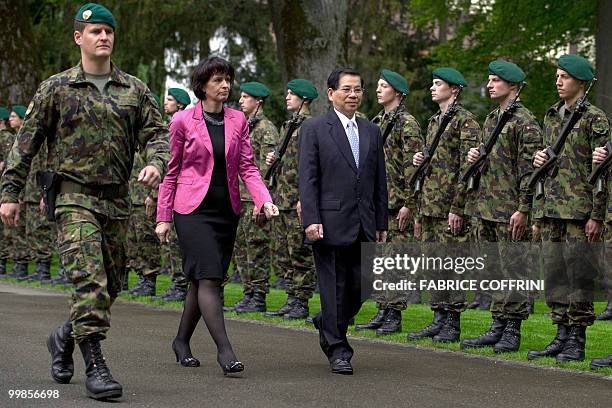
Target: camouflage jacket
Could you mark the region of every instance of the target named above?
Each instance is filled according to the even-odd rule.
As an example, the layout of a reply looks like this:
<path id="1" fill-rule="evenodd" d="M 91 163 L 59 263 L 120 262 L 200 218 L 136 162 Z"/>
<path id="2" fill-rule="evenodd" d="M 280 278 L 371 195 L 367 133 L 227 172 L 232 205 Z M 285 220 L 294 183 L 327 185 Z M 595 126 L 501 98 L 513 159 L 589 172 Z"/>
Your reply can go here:
<path id="1" fill-rule="evenodd" d="M 387 186 L 389 197 L 389 208 L 395 210 L 405 207 L 416 210 L 416 201 L 408 185 L 408 181 L 415 169 L 412 165 L 413 154 L 419 149 L 421 142 L 421 132 L 419 123 L 413 116 L 406 112 L 403 105 L 400 110 L 396 121 L 384 144 L 385 162 L 385 166 L 387 177 Z M 384 109 L 372 119 L 372 122 L 379 126 L 383 134 L 388 122 L 389 114 L 385 114 Z"/>
<path id="2" fill-rule="evenodd" d="M 555 177 L 547 177 L 544 185 L 545 197 L 535 204 L 535 218 L 541 218 L 545 217 L 572 220 L 586 220 L 590 218 L 597 220 L 604 220 L 605 214 L 605 195 L 596 197 L 593 192 L 593 186 L 588 183 L 588 178 L 592 170 L 592 151 L 597 147 L 601 146 L 609 139 L 610 123 L 605 113 L 600 109 L 588 103 L 586 110 L 581 118 L 569 134 L 557 161 L 558 171 Z M 544 135 L 543 146 L 551 146 L 557 138 L 564 123 L 560 115 L 559 109 L 565 104 L 560 101 L 548 110 L 544 118 Z M 569 111 L 565 118 L 569 118 Z"/>
<path id="3" fill-rule="evenodd" d="M 0 130 L 0 162 L 4 162 L 6 159 L 15 139 L 15 135 L 7 129 L 2 129 L 4 130 Z"/>
<path id="4" fill-rule="evenodd" d="M 23 193 L 23 201 L 27 203 L 39 203 L 42 197 L 42 190 L 37 181 L 37 172 L 46 170 L 47 156 L 47 147 L 45 143 L 43 143 L 38 153 L 33 158 L 31 164 L 31 168 L 27 178 L 26 184 Z"/>
<path id="5" fill-rule="evenodd" d="M 291 210 L 295 208 L 299 200 L 298 181 L 298 155 L 299 137 L 301 128 L 301 124 L 293 133 L 284 155 L 281 161 L 276 179 L 276 183 L 273 190 L 274 203 L 282 210 Z M 284 137 L 287 124 L 286 121 L 281 128 L 280 135 L 280 139 L 276 149 L 277 154 Z M 310 112 L 305 112 L 299 115 L 300 119 L 307 119 L 311 117 Z"/>
<path id="6" fill-rule="evenodd" d="M 269 152 L 273 151 L 279 142 L 279 134 L 274 124 L 260 111 L 256 116 L 257 122 L 250 134 L 250 141 L 253 151 L 254 159 L 263 179 L 267 165 L 265 164 L 266 156 Z M 240 195 L 242 201 L 253 201 L 241 180 L 240 185 Z"/>
<path id="7" fill-rule="evenodd" d="M 163 176 L 169 158 L 168 133 L 151 92 L 142 81 L 123 72 L 113 65 L 109 81 L 106 85 L 104 93 L 100 93 L 95 85 L 86 80 L 81 64 L 55 75 L 41 83 L 28 109 L 23 126 L 19 133 L 7 160 L 7 168 L 3 176 L 1 202 L 16 202 L 18 194 L 24 187 L 32 159 L 46 140 L 48 148 L 47 167 L 56 171 L 64 178 L 93 188 L 103 185 L 127 186 L 132 169 L 134 153 L 140 147 L 150 159 L 149 164 L 155 166 Z M 77 205 L 112 216 L 125 217 L 129 216 L 129 198 L 104 200 L 88 195 L 71 193 L 58 196 L 57 205 Z"/>
<path id="8" fill-rule="evenodd" d="M 132 205 L 144 206 L 146 198 L 151 194 L 151 189 L 150 189 L 137 181 L 139 173 L 145 165 L 145 159 L 140 152 L 136 152 L 134 156 L 134 161 L 132 170 L 129 182 L 129 186 L 130 198 Z"/>
<path id="9" fill-rule="evenodd" d="M 420 215 L 447 219 L 449 212 L 459 215 L 464 215 L 465 197 L 465 185 L 459 182 L 460 175 L 467 167 L 467 152 L 477 144 L 480 127 L 473 114 L 459 104 L 457 109 L 441 137 L 437 148 L 432 158 L 428 174 L 424 181 L 420 197 Z M 433 140 L 438 129 L 441 112 L 439 111 L 429 119 L 425 143 L 428 147 Z M 425 146 L 422 141 L 419 151 L 423 151 Z"/>
<path id="10" fill-rule="evenodd" d="M 527 213 L 531 211 L 533 194 L 527 185 L 533 169 L 532 162 L 534 153 L 542 144 L 542 131 L 534 115 L 519 102 L 518 107 L 504 127 L 483 168 L 479 189 L 468 197 L 465 211 L 472 215 L 490 221 L 508 223 L 513 213 L 519 211 Z M 486 143 L 497 124 L 501 112 L 499 108 L 488 114 L 479 137 L 479 143 Z"/>

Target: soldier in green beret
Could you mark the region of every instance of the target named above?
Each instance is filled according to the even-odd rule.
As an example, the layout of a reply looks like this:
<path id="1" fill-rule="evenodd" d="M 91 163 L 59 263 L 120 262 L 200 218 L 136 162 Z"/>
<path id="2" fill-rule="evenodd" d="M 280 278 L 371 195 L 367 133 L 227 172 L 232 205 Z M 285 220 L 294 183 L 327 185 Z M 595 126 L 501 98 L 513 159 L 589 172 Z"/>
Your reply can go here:
<path id="1" fill-rule="evenodd" d="M 279 144 L 276 150 L 267 154 L 266 164 L 271 165 L 274 161 L 284 139 L 288 137 L 289 143 L 283 157 L 278 158 L 280 165 L 270 191 L 280 211 L 280 218 L 272 225 L 273 230 L 272 237 L 273 241 L 275 270 L 280 272 L 285 282 L 285 290 L 288 296 L 286 303 L 277 310 L 265 313 L 269 317 L 282 317 L 288 320 L 306 318 L 309 313 L 308 301 L 313 295 L 316 283 L 313 254 L 311 247 L 304 245 L 303 234 L 300 218 L 300 208 L 298 186 L 298 150 L 301 125 L 304 120 L 311 117 L 310 110 L 310 103 L 319 96 L 315 86 L 310 81 L 303 79 L 294 79 L 287 83 L 286 107 L 296 125 L 289 134 L 289 122 L 285 122 L 281 129 Z"/>
<path id="2" fill-rule="evenodd" d="M 180 88 L 169 88 L 164 103 L 164 109 L 165 113 L 171 117 L 174 113 L 180 110 L 184 110 L 191 102 L 191 99 L 187 91 Z"/>
<path id="3" fill-rule="evenodd" d="M 378 80 L 376 92 L 378 102 L 384 108 L 371 120 L 380 127 L 384 139 L 385 166 L 387 177 L 387 188 L 389 196 L 388 223 L 389 227 L 387 242 L 400 243 L 414 241 L 413 228 L 417 206 L 416 200 L 408 184 L 408 180 L 414 170 L 412 160 L 414 153 L 420 148 L 421 140 L 419 123 L 406 109 L 401 101 L 409 92 L 408 82 L 403 76 L 387 69 L 383 69 Z M 377 314 L 367 323 L 355 326 L 355 330 L 375 329 L 377 335 L 386 335 L 401 331 L 402 311 L 406 309 L 408 302 L 408 296 L 395 291 L 374 293 L 378 310 Z M 415 292 L 417 299 L 420 292 Z M 420 303 L 418 299 L 412 302 Z"/>
<path id="4" fill-rule="evenodd" d="M 461 105 L 457 104 L 450 120 L 440 139 L 439 145 L 433 154 L 428 174 L 424 180 L 420 196 L 420 204 L 419 220 L 415 226 L 415 235 L 420 236 L 421 242 L 446 244 L 469 242 L 471 232 L 470 219 L 464 212 L 466 195 L 464 183 L 460 183 L 460 175 L 467 167 L 467 152 L 477 141 L 480 128 L 473 114 Z M 430 301 L 434 314 L 432 322 L 422 330 L 408 334 L 408 339 L 432 338 L 435 342 L 458 342 L 460 337 L 460 315 L 465 309 L 465 294 L 461 291 L 432 291 Z M 448 67 L 434 70 L 431 90 L 432 100 L 438 104 L 440 110 L 429 119 L 426 136 L 413 158 L 413 165 L 418 166 L 424 161 L 423 149 L 429 146 L 438 130 L 443 116 L 456 98 L 460 88 L 468 85 L 460 71 Z"/>
<path id="5" fill-rule="evenodd" d="M 27 110 L 24 123 L 9 154 L 1 183 L 0 216 L 6 225 L 17 225 L 20 213 L 18 198 L 26 183 L 32 160 L 44 143 L 50 150 L 45 168 L 53 171 L 54 187 L 58 194 L 56 203 L 45 203 L 55 209 L 53 214 L 57 224 L 61 263 L 73 287 L 70 319 L 51 333 L 46 342 L 52 358 L 51 376 L 57 383 L 69 383 L 74 373 L 72 353 L 77 342 L 85 362 L 87 396 L 97 399 L 117 398 L 122 396 L 122 387 L 112 376 L 100 345 L 110 327 L 110 309 L 120 290 L 125 271 L 127 227 L 130 207 L 128 183 L 136 150 L 140 150 L 148 160 L 137 179 L 152 189 L 158 185 L 169 159 L 168 134 L 151 92 L 142 81 L 123 72 L 111 62 L 115 36 L 116 21 L 110 11 L 101 5 L 89 3 L 79 9 L 74 18 L 74 40 L 80 49 L 81 59 L 79 64 L 42 82 Z"/>
<path id="6" fill-rule="evenodd" d="M 240 222 L 234 248 L 234 265 L 242 280 L 244 297 L 231 309 L 239 313 L 250 312 L 266 312 L 265 298 L 269 290 L 269 272 L 271 264 L 270 241 L 270 224 L 259 228 L 253 221 L 252 214 L 254 209 L 252 201 L 242 182 L 240 186 L 242 206 Z M 257 82 L 247 82 L 240 85 L 240 107 L 247 117 L 250 130 L 250 140 L 256 164 L 262 173 L 262 179 L 267 169 L 266 156 L 279 142 L 279 136 L 278 131 L 272 122 L 264 114 L 265 99 L 270 95 L 270 91 L 264 84 Z"/>
<path id="7" fill-rule="evenodd" d="M 484 144 L 489 140 L 503 112 L 510 108 L 511 116 L 498 136 L 481 174 L 479 184 L 469 197 L 466 212 L 478 220 L 476 235 L 479 242 L 500 243 L 497 249 L 498 256 L 489 257 L 488 262 L 497 262 L 496 269 L 489 266 L 488 270 L 502 271 L 505 278 L 510 278 L 518 269 L 517 261 L 526 255 L 521 251 L 529 245 L 511 244 L 520 242 L 529 243 L 531 239 L 529 221 L 533 194 L 527 183 L 533 170 L 531 160 L 538 147 L 542 145 L 542 131 L 534 115 L 518 100 L 511 106 L 525 77 L 523 70 L 512 62 L 498 60 L 490 63 L 487 88 L 492 101 L 500 105 L 488 115 L 479 136 L 479 143 Z M 519 351 L 521 336 L 521 323 L 529 317 L 526 293 L 498 291 L 494 293 L 491 307 L 492 323 L 489 330 L 476 338 L 464 339 L 461 343 L 461 348 L 471 348 L 491 346 L 496 353 Z M 474 146 L 468 151 L 467 162 L 472 163 L 478 159 L 481 151 Z"/>
<path id="8" fill-rule="evenodd" d="M 557 171 L 545 179 L 543 199 L 538 203 L 535 217 L 539 222 L 539 232 L 542 241 L 543 265 L 547 280 L 546 291 L 547 304 L 551 309 L 551 320 L 557 327 L 556 337 L 542 350 L 528 352 L 528 358 L 555 357 L 558 362 L 584 360 L 586 337 L 586 328 L 594 323 L 593 287 L 594 278 L 597 274 L 596 259 L 591 243 L 600 242 L 606 208 L 605 195 L 596 195 L 588 181 L 592 166 L 592 151 L 605 144 L 610 138 L 610 123 L 604 111 L 587 102 L 586 109 L 567 137 L 557 162 Z M 553 145 L 565 123 L 574 112 L 578 100 L 584 96 L 587 83 L 594 79 L 594 69 L 586 59 L 578 55 L 567 54 L 559 57 L 556 75 L 556 88 L 561 100 L 553 105 L 546 113 L 544 119 L 544 139 L 542 147 Z M 533 163 L 536 168 L 542 166 L 549 158 L 545 150 L 538 150 L 534 157 Z"/>

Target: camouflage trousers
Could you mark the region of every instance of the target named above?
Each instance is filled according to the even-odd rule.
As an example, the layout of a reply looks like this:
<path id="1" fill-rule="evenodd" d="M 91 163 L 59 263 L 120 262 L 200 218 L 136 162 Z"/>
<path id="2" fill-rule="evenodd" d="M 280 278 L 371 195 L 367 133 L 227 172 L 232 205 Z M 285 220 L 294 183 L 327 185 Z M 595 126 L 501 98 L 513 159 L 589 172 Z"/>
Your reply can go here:
<path id="1" fill-rule="evenodd" d="M 26 203 L 26 240 L 29 245 L 31 256 L 36 263 L 50 263 L 54 252 L 56 248 L 56 238 L 55 225 L 47 221 L 46 214 L 40 214 L 39 203 Z"/>
<path id="2" fill-rule="evenodd" d="M 234 265 L 241 278 L 244 293 L 249 294 L 258 293 L 265 294 L 269 292 L 270 263 L 270 224 L 266 223 L 263 227 L 257 226 L 252 220 L 252 213 L 254 206 L 252 202 L 243 202 L 234 249 Z"/>
<path id="3" fill-rule="evenodd" d="M 57 223 L 60 261 L 65 271 L 66 278 L 71 282 L 73 291 L 70 314 L 75 340 L 79 343 L 88 337 L 95 335 L 103 339 L 110 327 L 110 308 L 121 289 L 126 269 L 126 239 L 128 227 L 128 219 L 112 219 L 79 206 L 66 205 L 57 208 L 55 214 Z"/>
<path id="4" fill-rule="evenodd" d="M 19 222 L 17 226 L 4 226 L 4 238 L 8 252 L 8 258 L 12 259 L 14 263 L 22 263 L 27 264 L 31 259 L 31 255 L 27 241 L 26 227 L 27 223 L 27 213 L 25 204 L 21 204 L 20 211 Z"/>
<path id="5" fill-rule="evenodd" d="M 433 248 L 433 252 L 443 257 L 453 255 L 447 252 L 451 246 L 447 244 L 460 243 L 469 243 L 472 239 L 472 231 L 469 217 L 464 217 L 462 231 L 456 235 L 452 234 L 448 225 L 448 219 L 423 216 L 421 223 L 421 242 L 426 243 L 436 243 L 440 244 L 440 248 Z M 466 295 L 464 291 L 447 291 L 439 290 L 430 292 L 430 301 L 431 309 L 435 311 L 440 310 L 452 311 L 459 313 L 463 312 L 466 307 Z M 447 274 L 440 274 L 437 279 L 449 279 L 453 280 L 457 277 L 452 271 Z"/>
<path id="6" fill-rule="evenodd" d="M 604 249 L 605 251 L 604 256 L 604 260 L 605 264 L 602 273 L 602 286 L 606 292 L 607 298 L 609 302 L 612 302 L 612 222 L 608 222 L 605 227 L 604 238 L 605 242 Z"/>
<path id="7" fill-rule="evenodd" d="M 551 318 L 554 324 L 577 325 L 587 326 L 593 324 L 595 318 L 593 300 L 594 285 L 597 273 L 597 257 L 592 245 L 588 245 L 584 229 L 586 221 L 543 218 L 541 222 L 542 252 L 545 275 L 545 295 L 547 304 L 551 309 Z"/>
<path id="8" fill-rule="evenodd" d="M 291 296 L 304 300 L 310 299 L 313 295 L 316 283 L 316 279 L 313 256 L 311 247 L 304 244 L 304 233 L 295 210 L 281 210 L 278 218 L 273 221 L 273 248 L 275 269 L 283 278 L 286 282 L 286 293 Z"/>
<path id="9" fill-rule="evenodd" d="M 133 205 L 131 209 L 127 238 L 127 268 L 133 270 L 139 275 L 152 277 L 158 275 L 161 267 L 160 247 L 160 243 L 155 233 L 156 222 L 154 214 L 151 218 L 146 215 L 145 206 L 137 205 Z"/>
<path id="10" fill-rule="evenodd" d="M 169 244 L 162 246 L 162 253 L 166 262 L 170 268 L 170 274 L 173 284 L 177 287 L 187 289 L 189 284 L 189 281 L 183 273 L 182 262 L 182 256 L 175 229 L 173 225 L 170 231 Z"/>
<path id="11" fill-rule="evenodd" d="M 376 301 L 378 310 L 388 309 L 392 309 L 400 311 L 405 310 L 407 307 L 409 292 L 393 291 L 375 291 L 373 294 L 372 299 Z M 398 211 L 389 211 L 388 220 L 388 229 L 387 242 L 393 244 L 414 243 L 416 240 L 413 235 L 414 231 L 413 229 L 414 225 L 411 218 L 404 231 L 400 231 L 399 228 L 397 219 L 396 219 Z"/>
<path id="12" fill-rule="evenodd" d="M 9 227 L 4 227 L 4 224 L 0 222 L 0 260 L 4 260 L 5 261 L 9 259 L 10 258 L 10 254 L 9 250 L 8 243 L 5 236 L 5 229 Z"/>
<path id="13" fill-rule="evenodd" d="M 523 249 L 529 249 L 531 238 L 530 228 L 526 230 L 522 240 L 526 245 L 512 244 L 512 234 L 508 223 L 497 222 L 479 219 L 476 233 L 478 242 L 489 243 L 498 243 L 496 252 L 487 258 L 487 268 L 490 273 L 488 279 L 518 279 L 517 272 L 522 272 L 522 265 L 532 265 L 537 259 L 534 251 L 525 253 Z M 492 300 L 490 311 L 494 319 L 514 319 L 525 320 L 529 317 L 528 308 L 528 294 L 520 291 L 500 291 L 491 292 Z M 525 256 L 529 256 L 533 260 L 527 262 L 523 261 Z M 486 252 L 490 249 L 487 245 Z"/>

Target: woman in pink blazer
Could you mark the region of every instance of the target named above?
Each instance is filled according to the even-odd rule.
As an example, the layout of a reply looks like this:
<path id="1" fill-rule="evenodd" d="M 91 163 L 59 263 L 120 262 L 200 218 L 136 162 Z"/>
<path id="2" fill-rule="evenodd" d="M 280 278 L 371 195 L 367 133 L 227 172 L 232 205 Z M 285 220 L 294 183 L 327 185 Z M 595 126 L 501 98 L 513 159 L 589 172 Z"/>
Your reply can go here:
<path id="1" fill-rule="evenodd" d="M 266 218 L 277 216 L 278 212 L 254 162 L 246 118 L 243 113 L 223 105 L 229 96 L 235 69 L 226 61 L 216 56 L 201 62 L 192 74 L 191 86 L 199 100 L 195 107 L 175 113 L 170 124 L 170 141 L 171 155 L 167 173 L 159 189 L 156 232 L 162 243 L 167 243 L 173 220 L 182 254 L 183 271 L 191 283 L 185 302 L 178 333 L 172 344 L 176 358 L 183 366 L 196 367 L 201 363 L 191 355 L 189 340 L 202 316 L 218 349 L 217 360 L 225 374 L 243 371 L 245 366 L 236 358 L 225 329 L 221 291 L 232 255 L 240 211 L 239 175 L 252 197 L 257 211 L 261 214 L 262 207 Z"/>

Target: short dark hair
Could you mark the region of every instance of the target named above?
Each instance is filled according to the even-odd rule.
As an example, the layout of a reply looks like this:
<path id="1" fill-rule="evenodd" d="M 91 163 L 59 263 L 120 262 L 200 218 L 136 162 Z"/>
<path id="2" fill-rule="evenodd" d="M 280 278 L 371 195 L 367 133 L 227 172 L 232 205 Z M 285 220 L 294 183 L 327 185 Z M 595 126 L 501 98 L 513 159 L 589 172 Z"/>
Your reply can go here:
<path id="1" fill-rule="evenodd" d="M 327 87 L 337 91 L 339 84 L 340 80 L 343 75 L 348 75 L 359 76 L 361 81 L 361 85 L 363 88 L 364 83 L 360 73 L 356 70 L 352 68 L 348 67 L 344 67 L 342 68 L 338 68 L 333 71 L 329 76 L 327 80 Z"/>
<path id="2" fill-rule="evenodd" d="M 80 21 L 74 20 L 74 31 L 77 31 L 83 33 L 87 23 Z"/>
<path id="3" fill-rule="evenodd" d="M 230 82 L 234 82 L 234 69 L 228 61 L 219 57 L 209 57 L 199 63 L 194 70 L 191 76 L 191 87 L 196 97 L 201 100 L 207 99 L 203 88 L 214 74 L 227 74 L 230 78 Z"/>

